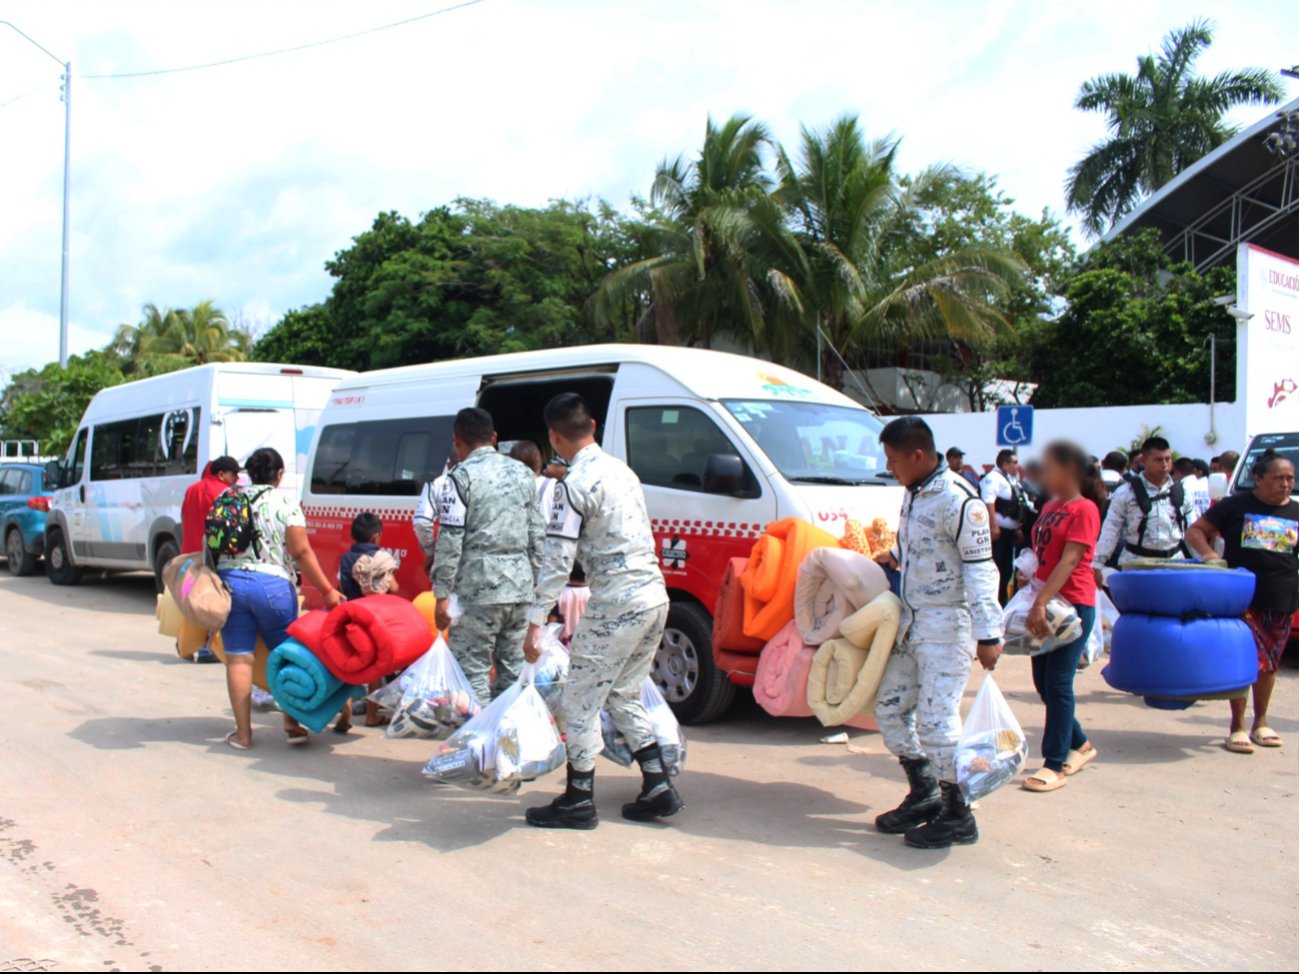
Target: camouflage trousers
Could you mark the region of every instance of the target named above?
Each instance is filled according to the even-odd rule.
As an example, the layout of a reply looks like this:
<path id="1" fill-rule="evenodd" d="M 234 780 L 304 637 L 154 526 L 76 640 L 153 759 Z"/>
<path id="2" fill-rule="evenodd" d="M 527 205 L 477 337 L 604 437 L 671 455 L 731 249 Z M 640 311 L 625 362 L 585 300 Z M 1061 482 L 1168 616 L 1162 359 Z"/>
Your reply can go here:
<path id="1" fill-rule="evenodd" d="M 930 642 L 912 643 L 905 640 L 896 645 L 885 668 L 877 696 L 875 715 L 885 745 L 896 756 L 913 758 L 928 757 L 938 778 L 944 781 L 955 782 L 954 751 L 961 730 L 960 707 L 970 672 L 971 656 L 966 645 Z"/>
<path id="2" fill-rule="evenodd" d="M 493 696 L 490 672 L 494 663 L 496 670 L 496 687 L 500 690 L 508 687 L 516 681 L 523 662 L 523 643 L 526 633 L 528 603 L 506 603 L 508 604 L 462 605 L 462 616 L 450 629 L 448 643 L 450 650 L 464 672 L 481 704 L 485 706 Z"/>
<path id="3" fill-rule="evenodd" d="M 570 667 L 563 702 L 568 717 L 566 739 L 569 764 L 579 772 L 591 772 L 603 745 L 599 712 L 605 708 L 616 728 L 624 735 L 634 753 L 655 742 L 655 735 L 640 699 L 640 687 L 649 674 L 654 657 L 660 645 L 669 607 L 665 606 L 635 610 L 609 617 L 582 615 L 570 646 Z"/>

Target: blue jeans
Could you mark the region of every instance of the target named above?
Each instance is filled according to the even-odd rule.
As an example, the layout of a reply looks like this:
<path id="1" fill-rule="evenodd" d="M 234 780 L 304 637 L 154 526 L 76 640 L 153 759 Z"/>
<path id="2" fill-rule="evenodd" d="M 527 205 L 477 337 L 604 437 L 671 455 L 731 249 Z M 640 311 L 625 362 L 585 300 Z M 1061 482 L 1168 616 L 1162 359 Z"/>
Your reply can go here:
<path id="1" fill-rule="evenodd" d="M 1032 657 L 1031 662 L 1034 685 L 1046 707 L 1046 717 L 1041 746 L 1045 767 L 1061 773 L 1069 751 L 1083 746 L 1089 739 L 1075 715 L 1074 681 L 1085 646 L 1096 620 L 1095 606 L 1074 605 L 1083 625 L 1083 631 L 1076 640 L 1049 653 Z"/>
<path id="2" fill-rule="evenodd" d="M 226 624 L 222 631 L 223 646 L 227 655 L 245 655 L 254 653 L 257 636 L 261 635 L 268 648 L 273 650 L 288 638 L 287 628 L 298 616 L 298 603 L 296 590 L 288 579 L 267 573 L 241 570 L 226 570 L 219 573 L 232 593 L 232 606 Z"/>

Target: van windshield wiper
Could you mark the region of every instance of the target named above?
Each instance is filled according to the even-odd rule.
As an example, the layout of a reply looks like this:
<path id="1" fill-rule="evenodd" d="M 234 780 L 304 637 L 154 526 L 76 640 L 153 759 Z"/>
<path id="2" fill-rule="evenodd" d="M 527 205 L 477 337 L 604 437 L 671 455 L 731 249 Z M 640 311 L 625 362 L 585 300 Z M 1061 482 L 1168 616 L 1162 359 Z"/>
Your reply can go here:
<path id="1" fill-rule="evenodd" d="M 788 478 L 795 483 L 859 486 L 875 482 L 880 482 L 885 479 L 892 479 L 880 474 L 876 474 L 869 477 L 857 479 L 830 475 L 815 475 L 794 477 Z"/>

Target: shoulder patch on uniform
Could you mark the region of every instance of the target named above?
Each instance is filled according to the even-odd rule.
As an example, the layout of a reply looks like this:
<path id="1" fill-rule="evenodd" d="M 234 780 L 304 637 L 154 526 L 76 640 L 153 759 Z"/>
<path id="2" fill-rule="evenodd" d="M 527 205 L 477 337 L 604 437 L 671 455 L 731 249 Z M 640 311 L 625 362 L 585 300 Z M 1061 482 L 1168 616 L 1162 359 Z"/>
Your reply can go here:
<path id="1" fill-rule="evenodd" d="M 959 515 L 956 542 L 960 558 L 965 562 L 985 561 L 992 557 L 992 545 L 990 521 L 986 505 L 980 500 L 971 498 L 963 501 Z"/>
<path id="2" fill-rule="evenodd" d="M 546 528 L 546 536 L 576 541 L 579 537 L 584 519 L 574 505 L 563 481 L 556 483 L 553 494 L 553 503 L 549 522 Z"/>
<path id="3" fill-rule="evenodd" d="M 448 476 L 443 480 L 441 494 L 438 502 L 439 518 L 440 523 L 443 527 L 462 528 L 466 525 L 467 509 L 458 485 L 454 476 Z"/>

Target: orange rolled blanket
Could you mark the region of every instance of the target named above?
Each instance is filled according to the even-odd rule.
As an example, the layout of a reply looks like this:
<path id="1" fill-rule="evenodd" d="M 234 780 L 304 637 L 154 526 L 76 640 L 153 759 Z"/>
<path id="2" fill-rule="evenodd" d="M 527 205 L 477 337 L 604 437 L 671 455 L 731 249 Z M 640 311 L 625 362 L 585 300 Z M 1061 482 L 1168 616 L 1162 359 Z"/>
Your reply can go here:
<path id="1" fill-rule="evenodd" d="M 761 652 L 765 644 L 763 640 L 744 635 L 744 616 L 745 594 L 741 584 L 741 577 L 749 559 L 743 558 L 730 558 L 722 580 L 714 608 L 713 648 L 717 650 L 756 655 Z"/>
<path id="2" fill-rule="evenodd" d="M 744 635 L 764 641 L 772 639 L 794 617 L 794 598 L 799 568 L 808 553 L 817 547 L 839 547 L 838 539 L 810 523 L 796 518 L 788 518 L 768 524 L 763 534 L 755 544 L 741 579 L 744 595 Z"/>

